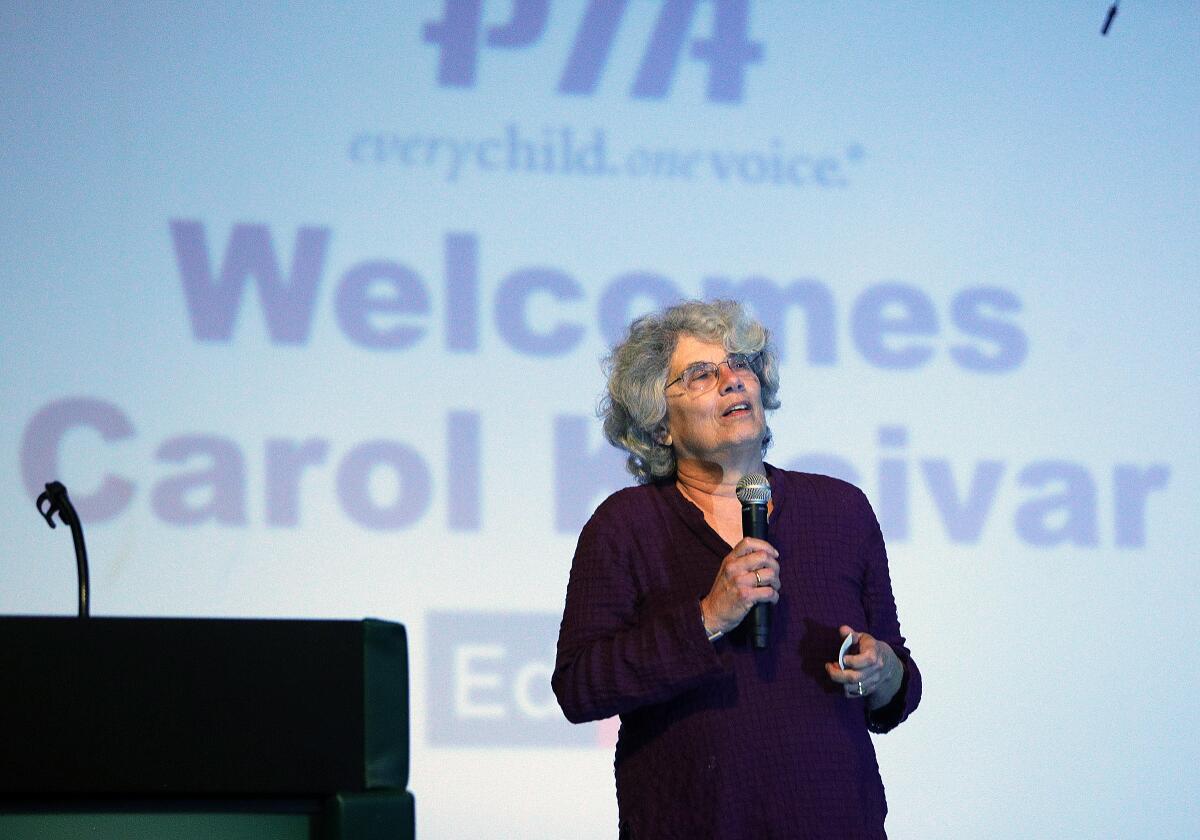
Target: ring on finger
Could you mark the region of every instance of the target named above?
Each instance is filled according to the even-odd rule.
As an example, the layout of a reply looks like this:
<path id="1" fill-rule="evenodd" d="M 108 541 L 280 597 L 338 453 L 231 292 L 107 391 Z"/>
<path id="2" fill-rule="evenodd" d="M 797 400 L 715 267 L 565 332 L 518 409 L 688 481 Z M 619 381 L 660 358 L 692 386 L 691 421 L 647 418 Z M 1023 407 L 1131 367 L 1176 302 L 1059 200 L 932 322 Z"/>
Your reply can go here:
<path id="1" fill-rule="evenodd" d="M 758 570 L 754 570 L 754 574 L 756 582 L 756 587 L 761 587 L 762 584 Z"/>
<path id="2" fill-rule="evenodd" d="M 858 695 L 862 697 L 865 693 L 863 684 L 860 680 L 857 684 Z"/>

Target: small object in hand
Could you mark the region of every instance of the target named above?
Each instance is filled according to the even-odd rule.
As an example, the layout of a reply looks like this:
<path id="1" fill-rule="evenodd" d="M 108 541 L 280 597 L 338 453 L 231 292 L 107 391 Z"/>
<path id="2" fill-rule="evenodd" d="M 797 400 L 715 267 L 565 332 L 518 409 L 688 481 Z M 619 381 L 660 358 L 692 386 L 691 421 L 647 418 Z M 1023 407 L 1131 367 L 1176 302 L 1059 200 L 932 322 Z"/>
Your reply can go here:
<path id="1" fill-rule="evenodd" d="M 854 641 L 854 633 L 849 633 L 844 638 L 841 643 L 838 653 L 838 664 L 840 669 L 845 669 L 844 658 Z"/>

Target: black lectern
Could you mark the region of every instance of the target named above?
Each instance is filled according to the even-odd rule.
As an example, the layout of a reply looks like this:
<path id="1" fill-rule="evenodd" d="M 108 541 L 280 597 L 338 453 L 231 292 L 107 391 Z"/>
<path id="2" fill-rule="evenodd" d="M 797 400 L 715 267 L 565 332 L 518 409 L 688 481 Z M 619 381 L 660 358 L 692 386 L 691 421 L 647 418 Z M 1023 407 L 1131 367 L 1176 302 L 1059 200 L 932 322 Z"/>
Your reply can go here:
<path id="1" fill-rule="evenodd" d="M 407 789 L 409 760 L 407 639 L 402 625 L 379 621 L 350 621 L 0 617 L 0 838 L 221 838 L 294 838 L 298 840 L 395 840 L 414 837 L 414 801 Z"/>

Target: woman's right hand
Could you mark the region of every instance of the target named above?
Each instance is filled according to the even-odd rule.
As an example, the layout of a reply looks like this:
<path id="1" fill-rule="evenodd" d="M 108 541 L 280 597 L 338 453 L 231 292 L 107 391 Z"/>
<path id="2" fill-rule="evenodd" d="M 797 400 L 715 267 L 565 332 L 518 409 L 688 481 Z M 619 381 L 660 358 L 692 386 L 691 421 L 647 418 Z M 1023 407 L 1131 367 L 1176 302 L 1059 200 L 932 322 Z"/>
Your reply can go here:
<path id="1" fill-rule="evenodd" d="M 777 603 L 779 596 L 779 567 L 777 550 L 765 541 L 745 536 L 725 557 L 710 591 L 701 601 L 701 610 L 705 629 L 710 633 L 726 633 L 736 628 L 756 603 Z"/>

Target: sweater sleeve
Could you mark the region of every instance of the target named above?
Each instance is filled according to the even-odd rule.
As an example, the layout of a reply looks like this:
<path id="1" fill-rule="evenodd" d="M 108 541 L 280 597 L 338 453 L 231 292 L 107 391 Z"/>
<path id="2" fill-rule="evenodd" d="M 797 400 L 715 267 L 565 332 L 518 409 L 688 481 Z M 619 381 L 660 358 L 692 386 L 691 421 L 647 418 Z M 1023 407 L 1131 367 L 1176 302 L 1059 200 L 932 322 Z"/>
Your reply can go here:
<path id="1" fill-rule="evenodd" d="M 902 683 L 895 696 L 887 705 L 868 713 L 868 727 L 872 732 L 885 733 L 903 722 L 920 703 L 922 688 L 921 676 L 901 633 L 891 583 L 887 557 L 881 529 L 866 497 L 860 494 L 866 529 L 866 535 L 859 549 L 863 572 L 862 596 L 868 624 L 867 631 L 875 638 L 886 642 L 897 655 L 904 669 Z"/>
<path id="2" fill-rule="evenodd" d="M 595 516 L 580 535 L 570 575 L 551 686 L 566 717 L 575 723 L 601 719 L 671 698 L 725 671 L 722 660 L 704 631 L 698 597 L 662 602 L 650 610 L 641 603 L 632 568 L 632 540 L 618 531 L 618 523 L 597 521 Z"/>

